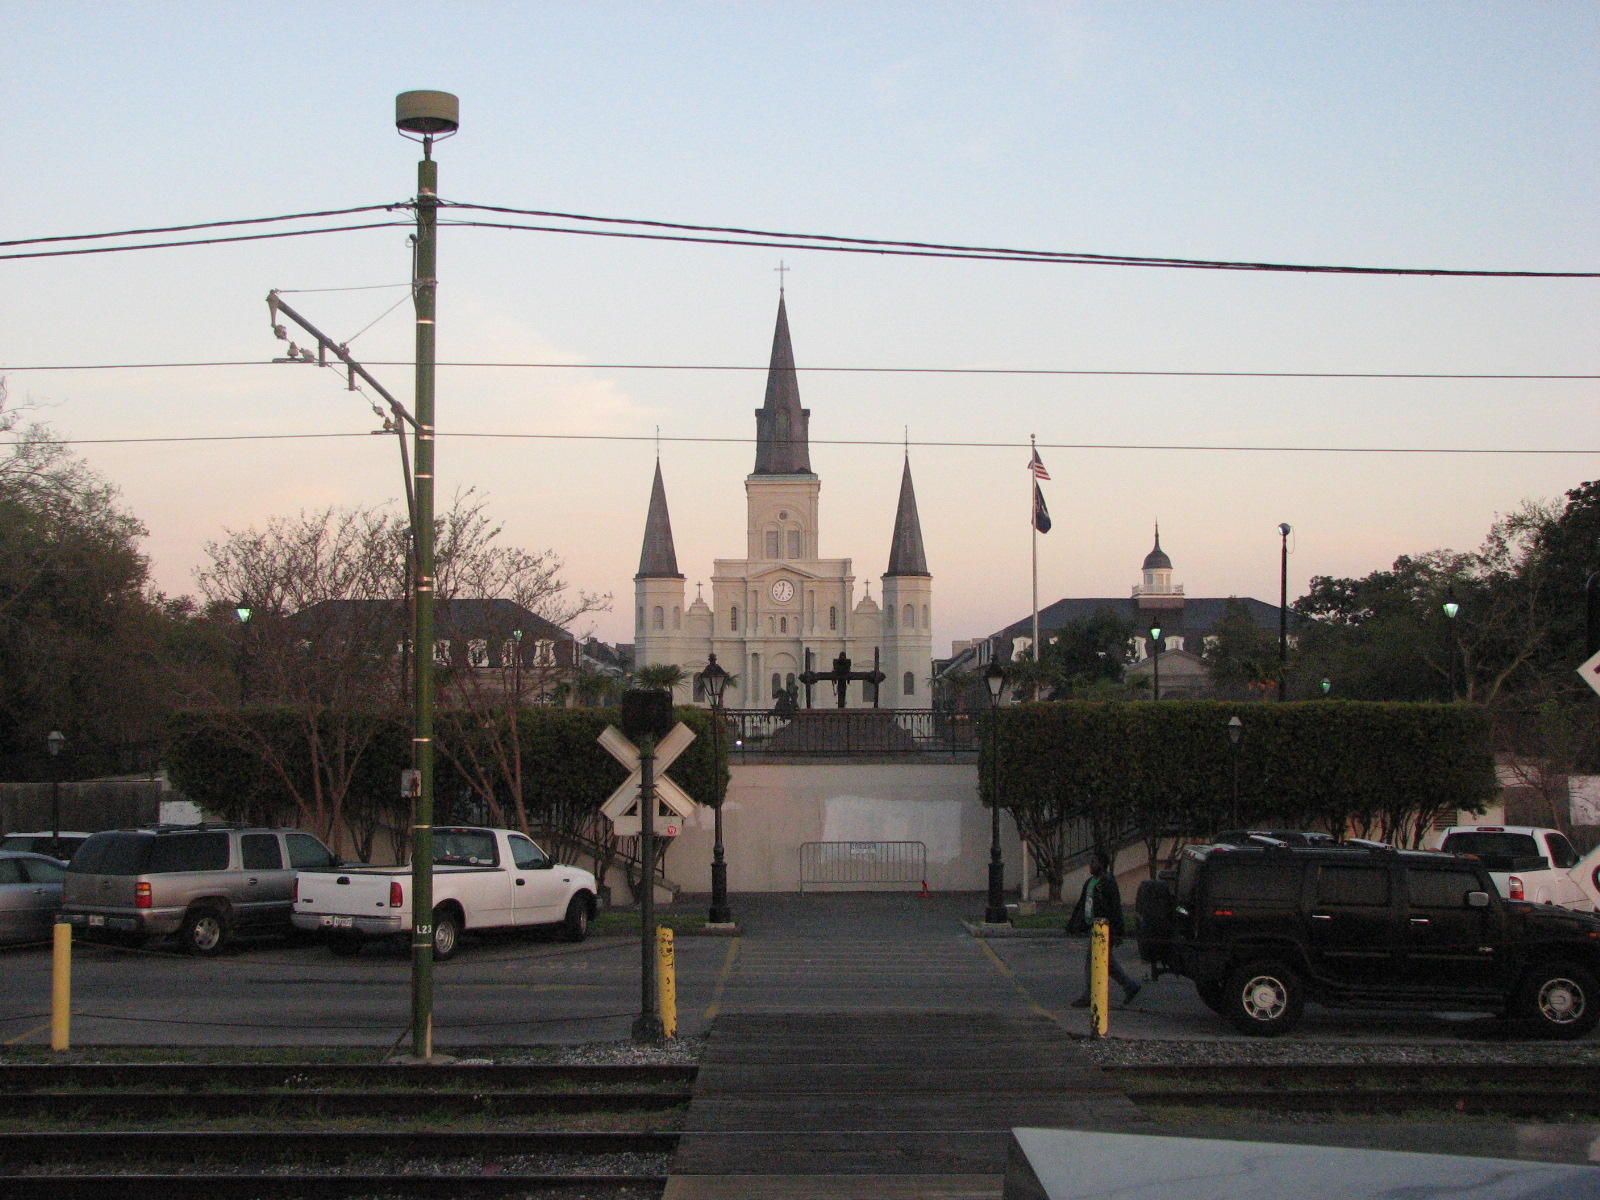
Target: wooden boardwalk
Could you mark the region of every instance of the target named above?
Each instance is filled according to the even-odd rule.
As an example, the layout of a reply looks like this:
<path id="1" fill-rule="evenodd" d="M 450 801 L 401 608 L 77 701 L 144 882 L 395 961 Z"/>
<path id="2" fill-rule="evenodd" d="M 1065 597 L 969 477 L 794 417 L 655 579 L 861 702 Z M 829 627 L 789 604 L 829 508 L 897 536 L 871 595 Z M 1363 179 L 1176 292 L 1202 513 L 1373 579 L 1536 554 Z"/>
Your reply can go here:
<path id="1" fill-rule="evenodd" d="M 717 1018 L 707 1045 L 664 1200 L 911 1200 L 998 1200 L 1008 1131 L 1018 1125 L 1111 1128 L 1141 1119 L 1138 1111 L 1049 1019 L 1034 1016 L 857 1011 L 838 1013 L 730 1013 Z"/>

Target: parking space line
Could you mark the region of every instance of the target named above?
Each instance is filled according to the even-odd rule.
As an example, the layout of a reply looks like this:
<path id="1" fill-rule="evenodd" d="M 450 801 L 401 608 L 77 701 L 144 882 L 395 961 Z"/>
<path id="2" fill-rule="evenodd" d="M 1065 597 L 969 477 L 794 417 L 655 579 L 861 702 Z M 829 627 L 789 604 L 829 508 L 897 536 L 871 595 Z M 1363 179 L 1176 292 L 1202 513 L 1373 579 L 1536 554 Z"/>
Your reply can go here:
<path id="1" fill-rule="evenodd" d="M 48 1021 L 23 1033 L 7 1040 L 0 1044 L 7 1046 L 15 1045 L 30 1037 L 50 1029 L 52 1024 Z"/>
<path id="2" fill-rule="evenodd" d="M 729 938 L 729 948 L 715 986 L 712 1001 L 705 1011 L 704 1018 L 708 1022 L 714 1019 L 720 1010 L 720 1004 L 726 987 L 729 981 L 739 953 L 742 938 Z"/>
<path id="3" fill-rule="evenodd" d="M 998 956 L 988 943 L 987 939 L 973 939 L 978 942 L 980 949 L 994 967 L 1024 999 L 1035 1014 L 1059 1023 L 1057 1014 L 1039 1004 L 1008 965 Z"/>

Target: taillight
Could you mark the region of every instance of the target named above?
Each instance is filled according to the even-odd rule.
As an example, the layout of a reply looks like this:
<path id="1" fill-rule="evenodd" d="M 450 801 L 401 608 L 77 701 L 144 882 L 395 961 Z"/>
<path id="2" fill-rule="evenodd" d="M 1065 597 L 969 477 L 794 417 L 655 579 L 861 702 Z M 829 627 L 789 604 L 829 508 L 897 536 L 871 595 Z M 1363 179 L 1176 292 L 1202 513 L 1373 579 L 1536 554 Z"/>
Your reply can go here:
<path id="1" fill-rule="evenodd" d="M 1509 899 L 1516 901 L 1525 901 L 1525 887 L 1521 878 L 1513 875 L 1508 878 L 1508 891 Z"/>
<path id="2" fill-rule="evenodd" d="M 137 882 L 135 888 L 135 907 L 142 909 L 148 909 L 152 907 L 152 891 L 150 882 Z"/>
<path id="3" fill-rule="evenodd" d="M 392 908 L 399 908 L 403 906 L 403 895 L 402 886 L 399 881 L 392 881 L 390 886 L 389 899 L 389 906 Z"/>

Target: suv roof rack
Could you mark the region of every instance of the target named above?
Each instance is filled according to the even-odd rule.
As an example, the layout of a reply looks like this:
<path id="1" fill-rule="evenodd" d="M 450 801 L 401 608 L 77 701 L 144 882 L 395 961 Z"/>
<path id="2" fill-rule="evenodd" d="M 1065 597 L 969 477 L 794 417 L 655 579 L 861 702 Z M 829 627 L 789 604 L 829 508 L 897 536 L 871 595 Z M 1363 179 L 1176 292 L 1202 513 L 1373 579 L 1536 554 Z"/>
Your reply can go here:
<path id="1" fill-rule="evenodd" d="M 1355 846 L 1370 851 L 1392 852 L 1395 848 L 1387 843 L 1374 840 L 1358 838 L 1351 838 L 1346 840 L 1347 845 Z"/>
<path id="2" fill-rule="evenodd" d="M 1287 841 L 1264 834 L 1258 833 L 1252 833 L 1247 836 L 1250 842 L 1276 849 L 1286 849 L 1290 845 Z"/>

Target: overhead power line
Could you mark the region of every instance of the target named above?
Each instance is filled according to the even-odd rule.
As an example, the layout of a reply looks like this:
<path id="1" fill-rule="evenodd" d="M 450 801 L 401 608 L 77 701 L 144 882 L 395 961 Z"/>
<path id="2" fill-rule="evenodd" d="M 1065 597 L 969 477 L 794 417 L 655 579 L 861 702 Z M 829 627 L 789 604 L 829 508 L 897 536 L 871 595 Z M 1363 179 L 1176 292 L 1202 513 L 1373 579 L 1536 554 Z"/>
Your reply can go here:
<path id="1" fill-rule="evenodd" d="M 381 221 L 331 227 L 206 238 L 58 250 L 36 251 L 0 254 L 0 260 L 74 256 L 241 242 L 298 237 L 319 234 L 398 226 L 410 227 L 413 223 L 404 221 Z"/>
<path id="2" fill-rule="evenodd" d="M 1590 381 L 1600 379 L 1600 374 L 1512 373 L 1240 371 L 970 367 L 915 367 L 802 366 L 794 369 L 801 373 L 918 374 L 991 376 L 1318 379 L 1509 381 Z M 544 369 L 709 372 L 767 372 L 770 365 L 565 362 L 452 361 L 435 363 L 438 368 L 483 369 Z M 281 362 L 270 360 L 204 360 L 133 363 L 0 365 L 0 372 L 29 372 L 282 366 Z M 370 366 L 412 367 L 412 360 L 368 360 Z"/>
<path id="3" fill-rule="evenodd" d="M 904 447 L 987 450 L 1043 449 L 1069 451 L 1146 451 L 1169 452 L 1508 456 L 1600 455 L 1597 448 L 1395 447 L 1142 443 L 1072 443 L 901 439 L 807 439 L 811 446 Z M 348 432 L 88 438 L 42 438 L 31 441 L 14 440 L 0 442 L 0 447 L 45 444 L 63 446 L 202 443 L 368 438 L 388 431 Z M 435 437 L 492 440 L 529 440 L 754 445 L 756 438 L 738 437 L 681 436 L 451 431 L 437 430 Z"/>
<path id="4" fill-rule="evenodd" d="M 799 233 L 535 210 L 446 201 L 442 207 L 599 224 L 675 230 L 679 233 L 664 234 L 473 221 L 443 221 L 453 225 L 650 240 L 887 255 L 1083 265 L 1130 266 L 1153 268 L 1406 276 L 1538 278 L 1600 278 L 1600 272 L 1381 267 L 1201 259 L 1131 255 L 1107 255 L 1082 252 L 1034 250 L 1005 247 L 863 238 L 840 235 Z"/>
<path id="5" fill-rule="evenodd" d="M 192 231 L 196 230 L 348 215 L 381 210 L 395 210 L 400 204 L 379 204 L 365 206 L 262 217 L 237 219 L 86 234 L 60 235 L 22 239 L 0 240 L 0 246 L 13 246 L 86 240 L 117 238 Z"/>

